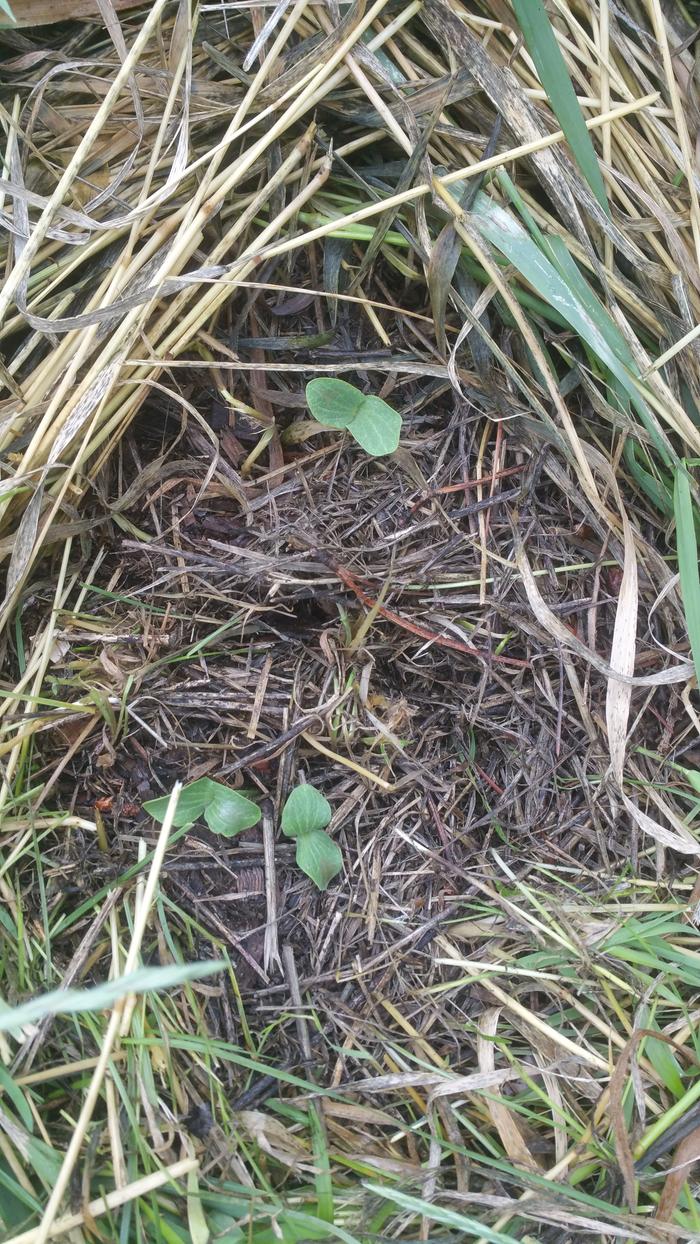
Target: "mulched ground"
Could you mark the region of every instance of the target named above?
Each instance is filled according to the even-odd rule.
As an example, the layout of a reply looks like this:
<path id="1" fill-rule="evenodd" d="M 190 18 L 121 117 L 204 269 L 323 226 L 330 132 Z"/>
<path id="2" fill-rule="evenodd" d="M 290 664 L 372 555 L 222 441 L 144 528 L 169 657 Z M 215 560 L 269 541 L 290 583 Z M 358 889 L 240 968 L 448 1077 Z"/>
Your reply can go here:
<path id="1" fill-rule="evenodd" d="M 159 400 L 147 405 L 94 489 L 79 573 L 86 583 L 82 609 L 59 625 L 54 666 L 56 677 L 102 687 L 104 726 L 83 739 L 81 720 L 43 736 L 46 773 L 64 760 L 50 797 L 66 808 L 104 821 L 107 850 L 75 830 L 55 846 L 54 904 L 74 904 L 132 864 L 137 835 L 152 833 L 142 802 L 203 774 L 256 791 L 278 810 L 300 775 L 321 790 L 335 809 L 331 829 L 344 852 L 345 872 L 321 895 L 295 866 L 293 844 L 277 840 L 278 942 L 293 945 L 301 983 L 330 1025 L 371 1013 L 377 991 L 422 1026 L 412 995 L 415 973 L 424 987 L 441 978 L 431 945 L 440 925 L 487 884 L 494 862 L 524 879 L 533 868 L 603 887 L 638 868 L 635 839 L 603 784 L 607 761 L 576 707 L 567 659 L 535 622 L 514 564 L 514 534 L 519 531 L 544 596 L 568 627 L 599 651 L 609 651 L 619 572 L 582 496 L 546 444 L 515 419 L 484 419 L 484 395 L 476 386 L 461 398 L 436 378 L 364 377 L 406 413 L 400 452 L 391 460 L 374 460 L 332 431 L 295 444 L 289 433 L 304 419 L 303 385 L 329 352 L 257 353 L 260 370 L 235 376 L 235 397 L 276 413 L 280 427 L 265 461 L 244 476 L 240 469 L 260 433 L 259 425 L 229 409 L 198 372 L 173 371 L 172 382 L 199 413 L 200 422 Z M 265 868 L 260 827 L 231 842 L 197 826 L 170 851 L 164 874 L 165 894 L 200 930 L 196 953 L 207 954 L 207 934 L 230 952 L 246 1008 L 269 1008 L 284 1002 L 288 988 L 276 966 L 265 968 Z M 668 719 L 647 714 L 639 741 L 657 749 L 671 734 L 679 706 L 673 690 L 665 692 Z M 230 1040 L 240 1035 L 232 1001 L 214 1000 L 209 1028 Z M 359 311 L 352 307 L 344 325 L 348 341 L 368 335 Z M 591 714 L 603 714 L 604 678 L 592 673 Z M 312 332 L 314 320 L 306 311 L 286 319 L 285 331 Z M 445 1014 L 430 1037 L 438 1051 L 451 1047 Z M 308 372 L 275 372 L 276 363 L 308 363 Z M 257 313 L 276 323 L 261 295 Z M 479 991 L 472 990 L 467 1006 L 479 1009 Z M 121 497 L 110 517 L 105 498 Z"/>
<path id="2" fill-rule="evenodd" d="M 31 271 L 30 304 L 42 316 L 90 315 L 59 338 L 16 317 L 3 330 L 1 366 L 13 368 L 2 418 L 8 469 L 23 481 L 4 512 L 0 554 L 19 549 L 0 639 L 6 714 L 3 896 L 19 916 L 4 950 L 9 1003 L 62 983 L 89 987 L 120 971 L 138 897 L 139 854 L 157 838 L 143 803 L 205 774 L 255 794 L 264 822 L 231 841 L 199 827 L 173 834 L 142 953 L 145 965 L 229 956 L 234 972 L 147 997 L 122 1047 L 124 1078 L 106 1084 L 73 1175 L 72 1203 L 124 1183 L 120 1144 L 135 1175 L 197 1149 L 206 1193 L 250 1193 L 252 1230 L 263 1188 L 321 1215 L 318 1137 L 325 1128 L 337 1219 L 381 1238 L 441 1229 L 424 1207 L 458 1209 L 556 1243 L 602 1235 L 657 1240 L 655 1172 L 641 1170 L 640 1217 L 618 1217 L 633 1180 L 632 1151 L 646 1129 L 695 1087 L 697 988 L 693 856 L 674 855 L 631 823 L 609 770 L 605 679 L 589 656 L 608 661 L 622 588 L 622 506 L 633 524 L 640 594 L 634 674 L 657 672 L 688 652 L 688 632 L 675 575 L 678 533 L 672 529 L 674 454 L 695 458 L 694 426 L 674 404 L 698 395 L 697 353 L 685 347 L 648 386 L 664 437 L 619 410 L 603 362 L 559 315 L 551 287 L 541 302 L 526 277 L 470 239 L 453 269 L 454 215 L 430 197 L 339 231 L 335 217 L 500 150 L 503 166 L 491 182 L 458 187 L 464 209 L 482 184 L 490 204 L 517 194 L 539 230 L 571 252 L 614 319 L 653 361 L 698 319 L 693 219 L 672 94 L 695 119 L 694 33 L 668 5 L 674 90 L 648 6 L 611 6 L 608 36 L 595 8 L 560 9 L 553 25 L 587 116 L 609 98 L 660 96 L 606 127 L 614 245 L 568 144 L 513 159 L 513 151 L 557 127 L 508 6 L 467 6 L 460 17 L 427 0 L 402 29 L 408 6 L 388 5 L 367 36 L 396 29 L 376 55 L 358 42 L 347 74 L 277 129 L 267 107 L 329 62 L 345 35 L 311 4 L 246 114 L 251 41 L 265 23 L 261 6 L 203 15 L 189 43 L 173 6 L 137 70 L 146 126 L 125 91 L 65 202 L 94 214 L 90 241 L 50 236 Z M 7 117 L 20 102 L 22 172 L 32 219 L 68 165 L 121 61 L 101 22 L 3 34 Z M 698 753 L 693 682 L 633 689 L 624 774 L 625 793 L 656 816 L 655 798 L 695 825 Z M 68 1147 L 88 1079 L 82 1061 L 99 1053 L 104 1013 L 51 1017 L 5 1058 L 14 1074 L 45 1076 L 34 1117 L 58 1151 Z M 309 422 L 304 384 L 317 374 L 337 375 L 389 400 L 404 417 L 399 451 L 373 460 L 348 438 Z M 323 894 L 301 873 L 278 821 L 289 790 L 306 779 L 328 798 L 345 869 Z M 150 243 L 163 232 L 162 273 L 198 272 L 197 285 L 163 287 L 144 304 L 134 340 L 119 337 L 127 300 L 154 277 Z M 109 398 L 67 446 L 55 429 L 85 408 L 67 388 L 90 381 L 95 402 L 112 349 L 125 349 Z M 385 1192 L 418 1192 L 426 1204 L 382 1218 L 370 1190 L 377 1173 L 389 1173 Z M 549 390 L 518 326 L 518 298 L 553 370 Z M 59 584 L 66 586 L 46 676 L 24 662 L 41 659 Z M 149 190 L 159 198 L 133 229 L 111 219 Z M 597 510 L 589 503 L 577 470 L 584 448 L 596 464 Z M 525 589 L 522 548 L 559 632 Z M 34 532 L 35 494 L 45 509 L 61 495 L 62 512 Z M 294 147 L 300 162 L 281 190 L 268 189 Z M 167 117 L 164 87 L 180 64 L 183 87 Z M 175 223 L 203 191 L 202 220 Z M 197 162 L 184 183 L 177 168 L 185 148 Z M 479 318 L 467 340 L 454 345 L 476 304 Z M 124 19 L 130 46 L 147 14 Z M 637 1046 L 637 1033 L 656 1023 L 660 1038 Z M 157 1211 L 183 1211 L 168 1187 Z M 98 282 L 120 272 L 103 307 Z M 208 176 L 232 177 L 216 201 Z M 50 462 L 43 502 L 35 473 Z M 41 422 L 55 400 L 55 427 Z"/>

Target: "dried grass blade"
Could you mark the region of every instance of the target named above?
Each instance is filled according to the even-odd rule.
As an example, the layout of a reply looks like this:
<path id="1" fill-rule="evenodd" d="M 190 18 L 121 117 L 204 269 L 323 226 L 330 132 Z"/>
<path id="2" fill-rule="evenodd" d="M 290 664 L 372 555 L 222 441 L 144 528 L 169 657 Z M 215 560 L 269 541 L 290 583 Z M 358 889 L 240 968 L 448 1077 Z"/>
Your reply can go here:
<path id="1" fill-rule="evenodd" d="M 486 1100 L 487 1109 L 499 1135 L 505 1151 L 511 1161 L 518 1166 L 522 1165 L 527 1170 L 536 1170 L 540 1169 L 529 1148 L 521 1125 L 516 1115 L 506 1104 L 495 1085 Z M 490 1007 L 480 1016 L 477 1040 L 477 1057 L 481 1074 L 488 1075 L 495 1071 L 496 1038 L 499 1021 L 502 1011 L 501 1007 Z"/>
<path id="2" fill-rule="evenodd" d="M 674 1153 L 671 1167 L 667 1174 L 657 1208 L 656 1221 L 667 1222 L 671 1220 L 683 1188 L 692 1173 L 692 1168 L 700 1158 L 700 1127 L 696 1127 L 688 1136 L 681 1141 Z"/>
<path id="3" fill-rule="evenodd" d="M 693 668 L 687 661 L 653 675 L 643 676 L 631 676 L 617 670 L 580 640 L 557 617 L 543 599 L 534 577 L 521 540 L 516 536 L 515 557 L 529 603 L 538 622 L 563 646 L 570 649 L 609 679 L 615 679 L 631 686 L 659 686 L 686 681 Z"/>
<path id="4" fill-rule="evenodd" d="M 4 319 L 6 312 L 30 269 L 32 261 L 36 256 L 57 210 L 61 207 L 63 200 L 104 126 L 121 89 L 128 80 L 146 47 L 154 29 L 159 21 L 167 0 L 155 0 L 128 54 L 122 63 L 84 135 L 70 159 L 53 192 L 23 251 L 21 258 L 13 267 L 0 290 L 0 324 Z"/>
<path id="5" fill-rule="evenodd" d="M 445 323 L 445 317 L 449 293 L 461 253 L 462 245 L 455 228 L 454 222 L 450 221 L 442 230 L 432 248 L 427 273 L 427 280 L 438 345 L 441 355 L 446 358 L 448 353 Z M 471 207 L 481 184 L 481 178 L 469 181 L 460 204 L 461 210 L 468 211 Z M 493 156 L 501 129 L 500 118 L 498 116 L 482 158 L 487 159 Z M 464 326 L 469 332 L 470 324 Z"/>
<path id="6" fill-rule="evenodd" d="M 399 207 L 391 206 L 380 216 L 358 271 L 348 288 L 350 293 L 355 292 L 369 270 L 384 243 L 386 235 L 394 223 Z M 400 194 L 412 186 L 424 160 L 435 123 L 440 115 L 441 105 L 438 105 L 415 146 L 399 178 L 396 193 Z"/>
<path id="7" fill-rule="evenodd" d="M 618 496 L 623 526 L 624 552 L 623 573 L 619 591 L 611 650 L 610 664 L 613 670 L 628 677 L 633 675 L 635 666 L 638 599 L 638 577 L 635 544 L 630 522 Z M 606 721 L 612 771 L 618 783 L 622 785 L 625 754 L 625 743 L 632 691 L 632 685 L 617 678 L 609 678 L 606 699 Z"/>

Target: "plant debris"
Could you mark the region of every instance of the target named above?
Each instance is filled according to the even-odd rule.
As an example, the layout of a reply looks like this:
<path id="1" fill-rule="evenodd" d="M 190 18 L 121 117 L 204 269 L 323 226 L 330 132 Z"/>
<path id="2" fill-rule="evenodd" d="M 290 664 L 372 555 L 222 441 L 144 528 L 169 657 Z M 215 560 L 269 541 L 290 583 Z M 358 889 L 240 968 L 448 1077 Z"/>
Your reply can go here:
<path id="1" fill-rule="evenodd" d="M 68 1235 L 156 1241 L 446 1240 L 689 1240 L 697 1237 L 698 886 L 700 581 L 697 567 L 700 437 L 700 217 L 696 153 L 696 30 L 682 5 L 438 0 L 336 4 L 111 3 L 27 20 L 16 0 L 17 28 L 2 14 L 0 412 L 2 1002 L 10 1009 L 50 994 L 50 1008 L 5 1014 L 0 1035 L 0 1232 L 13 1244 Z M 322 421 L 310 395 L 342 386 L 366 412 L 390 411 L 390 437 L 353 438 L 352 413 Z M 314 790 L 322 819 L 290 830 L 289 799 Z M 297 866 L 296 850 L 320 835 L 327 858 Z"/>

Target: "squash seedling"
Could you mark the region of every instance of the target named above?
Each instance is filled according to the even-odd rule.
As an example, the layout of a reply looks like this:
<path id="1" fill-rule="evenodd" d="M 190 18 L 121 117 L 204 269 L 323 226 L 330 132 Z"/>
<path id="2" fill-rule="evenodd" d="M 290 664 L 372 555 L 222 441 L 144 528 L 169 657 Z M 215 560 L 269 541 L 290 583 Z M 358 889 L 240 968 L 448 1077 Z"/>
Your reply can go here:
<path id="1" fill-rule="evenodd" d="M 281 827 L 284 834 L 297 840 L 296 853 L 297 864 L 320 890 L 325 890 L 330 882 L 343 868 L 342 855 L 336 843 L 324 832 L 331 819 L 332 811 L 328 802 L 313 786 L 306 784 L 294 789 L 286 801 L 282 815 Z M 194 823 L 202 816 L 211 831 L 225 837 L 233 837 L 258 823 L 261 817 L 260 807 L 239 792 L 209 778 L 201 778 L 185 786 L 181 792 L 173 824 L 177 828 Z M 170 800 L 167 796 L 144 802 L 144 810 L 157 821 L 163 823 Z"/>
<path id="2" fill-rule="evenodd" d="M 402 416 L 384 401 L 376 396 L 366 396 L 354 386 L 337 378 L 320 377 L 309 382 L 306 387 L 306 400 L 312 416 L 320 423 L 326 426 L 346 430 L 366 452 L 373 456 L 384 456 L 392 453 L 398 448 L 402 421 Z"/>
<path id="3" fill-rule="evenodd" d="M 232 837 L 257 824 L 262 816 L 258 806 L 240 793 L 220 783 L 205 777 L 188 784 L 183 789 L 179 799 L 173 826 L 177 828 L 194 822 L 202 816 L 212 832 L 227 837 Z M 164 819 L 169 801 L 168 796 L 148 801 L 143 805 L 145 811 L 161 824 Z"/>
<path id="4" fill-rule="evenodd" d="M 286 800 L 282 814 L 281 827 L 284 834 L 297 840 L 296 859 L 299 867 L 316 885 L 320 890 L 325 890 L 332 879 L 343 869 L 342 855 L 336 843 L 324 832 L 331 819 L 332 811 L 328 802 L 312 785 L 304 784 L 295 788 Z"/>

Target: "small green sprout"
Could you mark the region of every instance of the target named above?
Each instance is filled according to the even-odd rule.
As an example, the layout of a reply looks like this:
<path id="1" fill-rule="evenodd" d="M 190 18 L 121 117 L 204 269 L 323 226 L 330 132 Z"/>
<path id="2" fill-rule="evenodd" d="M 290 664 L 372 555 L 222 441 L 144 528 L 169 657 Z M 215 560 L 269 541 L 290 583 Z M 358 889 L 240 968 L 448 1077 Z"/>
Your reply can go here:
<path id="1" fill-rule="evenodd" d="M 295 788 L 290 794 L 283 809 L 281 827 L 284 835 L 297 839 L 296 856 L 297 864 L 322 892 L 343 867 L 342 855 L 336 843 L 324 832 L 331 819 L 332 811 L 328 802 L 312 785 L 304 784 Z"/>
<path id="2" fill-rule="evenodd" d="M 257 824 L 261 816 L 260 808 L 245 796 L 221 783 L 205 777 L 186 785 L 180 795 L 173 825 L 177 828 L 194 822 L 202 816 L 212 832 L 227 837 L 232 837 Z M 169 802 L 169 796 L 144 802 L 144 810 L 156 820 L 163 823 Z"/>
<path id="3" fill-rule="evenodd" d="M 296 856 L 297 864 L 320 890 L 325 890 L 330 882 L 343 868 L 342 856 L 338 847 L 324 830 L 331 820 L 332 810 L 327 800 L 312 785 L 304 784 L 294 789 L 286 801 L 282 814 L 281 829 L 286 836 L 297 839 Z M 175 828 L 193 824 L 202 816 L 211 831 L 225 837 L 232 837 L 257 824 L 262 816 L 257 805 L 239 792 L 209 778 L 201 778 L 183 787 L 173 822 Z M 143 809 L 159 823 L 164 821 L 169 803 L 167 796 L 144 802 Z"/>
<path id="4" fill-rule="evenodd" d="M 323 425 L 348 431 L 362 448 L 372 456 L 384 456 L 392 453 L 398 448 L 402 421 L 401 415 L 381 399 L 375 396 L 365 396 L 353 385 L 335 378 L 319 377 L 309 382 L 306 387 L 306 399 L 312 416 Z"/>

